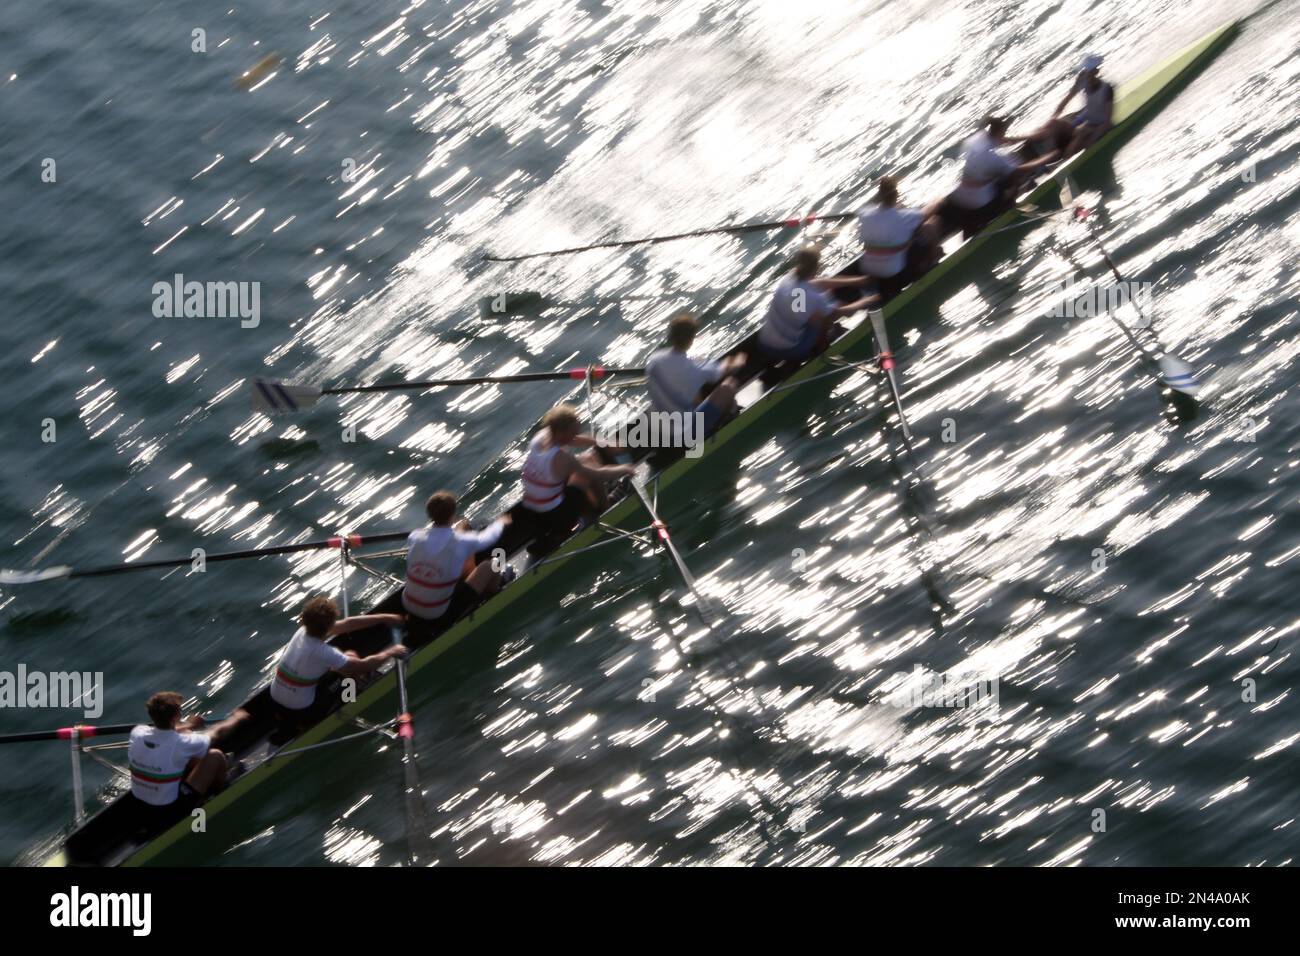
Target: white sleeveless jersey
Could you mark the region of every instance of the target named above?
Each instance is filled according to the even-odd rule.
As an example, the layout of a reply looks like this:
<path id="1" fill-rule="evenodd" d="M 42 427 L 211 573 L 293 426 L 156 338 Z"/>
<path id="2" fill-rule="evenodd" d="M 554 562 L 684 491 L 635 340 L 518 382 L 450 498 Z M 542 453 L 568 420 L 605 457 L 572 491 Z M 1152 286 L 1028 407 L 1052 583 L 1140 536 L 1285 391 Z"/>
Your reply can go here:
<path id="1" fill-rule="evenodd" d="M 530 442 L 522 473 L 523 506 L 535 512 L 547 512 L 559 506 L 563 501 L 566 482 L 555 478 L 552 466 L 554 458 L 561 448 L 557 444 L 543 449 L 542 444 L 550 429 L 543 429 Z"/>
<path id="2" fill-rule="evenodd" d="M 964 144 L 963 167 L 961 183 L 951 196 L 953 202 L 964 209 L 979 209 L 996 199 L 998 194 L 998 184 L 1017 168 L 1017 162 L 997 149 L 990 135 L 986 132 L 980 132 L 970 137 Z"/>
<path id="3" fill-rule="evenodd" d="M 907 250 L 915 233 L 925 218 L 921 210 L 872 204 L 858 213 L 859 236 L 863 243 L 862 267 L 867 274 L 880 278 L 887 278 L 898 274 L 905 267 Z"/>
<path id="4" fill-rule="evenodd" d="M 434 526 L 418 529 L 409 535 L 406 565 L 406 580 L 402 595 L 403 608 L 409 613 L 423 619 L 437 619 L 445 613 L 466 562 L 470 556 L 495 544 L 504 530 L 504 525 L 499 519 L 482 532 L 459 531 L 448 526 Z"/>
<path id="5" fill-rule="evenodd" d="M 1096 89 L 1089 89 L 1081 73 L 1076 80 L 1076 88 L 1083 92 L 1085 99 L 1084 107 L 1075 115 L 1080 122 L 1099 125 L 1106 122 L 1108 107 L 1111 95 L 1111 89 L 1109 84 L 1101 82 Z"/>

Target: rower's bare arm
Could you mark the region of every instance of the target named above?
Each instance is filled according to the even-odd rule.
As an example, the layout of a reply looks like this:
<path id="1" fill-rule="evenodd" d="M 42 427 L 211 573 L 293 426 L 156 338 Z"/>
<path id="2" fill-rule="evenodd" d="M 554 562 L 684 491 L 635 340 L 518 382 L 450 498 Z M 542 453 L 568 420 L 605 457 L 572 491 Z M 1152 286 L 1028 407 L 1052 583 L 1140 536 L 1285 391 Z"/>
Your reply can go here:
<path id="1" fill-rule="evenodd" d="M 363 658 L 350 658 L 347 663 L 334 670 L 342 676 L 358 676 L 376 669 L 391 657 L 408 655 L 409 651 L 404 645 L 394 644 L 381 651 Z M 389 615 L 378 615 L 382 617 Z"/>
<path id="2" fill-rule="evenodd" d="M 1078 88 L 1078 79 L 1075 79 L 1066 95 L 1061 101 L 1052 114 L 1052 118 L 1056 118 L 1063 111 L 1073 98 Z"/>
<path id="3" fill-rule="evenodd" d="M 204 731 L 210 738 L 214 745 L 220 745 L 224 737 L 235 730 L 242 723 L 250 718 L 249 712 L 242 708 L 236 708 L 227 718 L 207 726 Z"/>
<path id="4" fill-rule="evenodd" d="M 872 294 L 864 296 L 853 302 L 837 307 L 834 311 L 834 317 L 847 317 L 863 309 L 868 309 L 878 306 L 881 300 L 880 294 L 873 293 Z"/>
<path id="5" fill-rule="evenodd" d="M 461 540 L 471 545 L 476 551 L 489 548 L 496 544 L 505 528 L 510 522 L 510 517 L 508 513 L 497 519 L 487 527 L 480 531 L 472 531 L 466 522 L 466 527 L 458 532 Z"/>
<path id="6" fill-rule="evenodd" d="M 369 615 L 357 615 L 339 620 L 332 626 L 329 632 L 330 637 L 373 626 L 401 626 L 404 622 L 403 616 L 398 614 L 373 614 Z"/>
<path id="7" fill-rule="evenodd" d="M 636 466 L 631 464 L 595 465 L 581 459 L 575 459 L 573 471 L 585 478 L 601 481 L 613 480 L 626 475 L 636 475 Z"/>
<path id="8" fill-rule="evenodd" d="M 829 277 L 814 279 L 812 285 L 822 291 L 830 291 L 841 288 L 860 286 L 867 282 L 870 277 L 866 275 L 845 277 Z"/>
<path id="9" fill-rule="evenodd" d="M 1023 175 L 1027 173 L 1031 173 L 1042 167 L 1050 165 L 1060 159 L 1059 150 L 1054 149 L 1036 159 L 1019 165 L 1014 168 L 1012 172 L 1015 175 Z"/>
<path id="10" fill-rule="evenodd" d="M 724 376 L 738 373 L 743 369 L 748 359 L 746 353 L 742 352 L 738 352 L 724 359 L 721 364 L 721 370 Z"/>
<path id="11" fill-rule="evenodd" d="M 574 446 L 614 453 L 619 453 L 625 450 L 623 447 L 614 443 L 602 442 L 592 436 L 586 435 L 578 435 L 570 444 Z"/>

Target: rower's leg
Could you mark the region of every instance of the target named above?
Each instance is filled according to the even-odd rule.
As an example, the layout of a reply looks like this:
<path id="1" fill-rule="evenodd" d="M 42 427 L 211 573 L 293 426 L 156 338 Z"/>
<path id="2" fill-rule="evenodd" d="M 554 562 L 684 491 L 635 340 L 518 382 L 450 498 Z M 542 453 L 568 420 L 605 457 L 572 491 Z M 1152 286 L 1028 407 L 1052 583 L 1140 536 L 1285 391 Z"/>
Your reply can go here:
<path id="1" fill-rule="evenodd" d="M 1015 143 L 1015 142 L 1037 144 L 1050 138 L 1053 132 L 1055 120 L 1052 120 L 1041 126 L 1026 134 L 1018 135 L 1008 135 L 1004 137 L 1006 142 Z"/>
<path id="2" fill-rule="evenodd" d="M 586 517 L 593 517 L 604 512 L 608 505 L 608 496 L 603 482 L 596 480 L 589 480 L 575 471 L 570 477 L 569 484 L 578 488 L 584 492 L 591 511 Z M 580 459 L 592 466 L 600 466 L 604 463 L 596 449 L 590 449 L 580 455 Z"/>
<path id="3" fill-rule="evenodd" d="M 719 408 L 724 414 L 732 410 L 735 405 L 735 396 L 738 389 L 738 381 L 732 377 L 727 377 L 708 395 L 708 401 Z"/>
<path id="4" fill-rule="evenodd" d="M 481 595 L 489 596 L 496 593 L 500 587 L 500 574 L 493 568 L 491 560 L 479 563 L 465 579 L 465 583 Z"/>
<path id="5" fill-rule="evenodd" d="M 1093 145 L 1102 135 L 1108 127 L 1089 123 L 1078 128 L 1066 151 L 1066 155 L 1072 155 Z"/>
<path id="6" fill-rule="evenodd" d="M 913 280 L 933 268 L 942 258 L 943 254 L 941 225 L 937 218 L 932 218 L 923 222 L 919 231 L 921 248 L 925 254 L 920 265 L 920 273 Z"/>
<path id="7" fill-rule="evenodd" d="M 205 756 L 193 762 L 195 766 L 187 776 L 186 781 L 192 790 L 201 795 L 206 795 L 217 785 L 224 783 L 228 767 L 226 755 L 220 750 L 214 748 L 209 750 Z"/>
<path id="8" fill-rule="evenodd" d="M 252 719 L 250 713 L 242 708 L 238 708 L 222 721 L 207 726 L 203 732 L 208 735 L 214 748 L 221 750 L 226 749 L 227 742 L 235 735 L 244 724 Z"/>
<path id="9" fill-rule="evenodd" d="M 716 423 L 711 430 L 715 430 L 735 416 L 737 409 L 735 397 L 739 387 L 738 381 L 733 377 L 727 377 L 712 390 L 705 401 L 717 411 Z"/>

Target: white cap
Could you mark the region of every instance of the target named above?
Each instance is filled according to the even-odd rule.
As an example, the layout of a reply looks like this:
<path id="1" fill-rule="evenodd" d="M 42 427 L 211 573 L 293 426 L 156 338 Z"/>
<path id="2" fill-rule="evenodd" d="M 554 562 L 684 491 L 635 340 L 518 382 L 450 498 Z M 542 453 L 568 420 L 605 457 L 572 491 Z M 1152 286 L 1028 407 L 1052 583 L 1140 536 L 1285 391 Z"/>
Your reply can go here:
<path id="1" fill-rule="evenodd" d="M 1080 70 L 1085 72 L 1098 69 L 1102 63 L 1102 56 L 1094 54 L 1088 54 L 1083 59 Z"/>

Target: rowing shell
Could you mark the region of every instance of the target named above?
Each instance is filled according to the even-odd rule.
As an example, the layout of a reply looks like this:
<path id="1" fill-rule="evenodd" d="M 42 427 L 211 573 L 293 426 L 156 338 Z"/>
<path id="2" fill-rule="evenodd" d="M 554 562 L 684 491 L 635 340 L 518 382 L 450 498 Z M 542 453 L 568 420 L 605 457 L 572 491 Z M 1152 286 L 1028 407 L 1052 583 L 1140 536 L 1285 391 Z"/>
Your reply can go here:
<path id="1" fill-rule="evenodd" d="M 1025 216 L 1025 210 L 1055 204 L 1060 179 L 1122 141 L 1224 47 L 1238 31 L 1236 20 L 1210 33 L 1116 91 L 1113 128 L 1093 146 L 1067 161 L 1036 187 L 1018 208 L 1009 210 L 888 304 L 882 313 L 886 321 L 898 315 L 987 242 L 990 236 Z M 366 717 L 383 720 L 397 689 L 395 673 L 371 674 L 353 703 L 343 705 L 291 741 L 277 742 L 266 732 L 266 722 L 258 720 L 265 688 L 243 705 L 256 716 L 246 735 L 251 738 L 234 748 L 248 769 L 204 806 L 208 820 L 227 811 L 305 749 L 353 733 Z M 642 469 L 664 490 L 682 481 L 714 452 L 751 434 L 765 417 L 795 392 L 794 386 L 833 371 L 837 364 L 871 357 L 871 323 L 860 319 L 851 323 L 823 354 L 787 376 L 752 375 L 737 395 L 741 413 L 707 440 L 702 455 Z M 47 865 L 147 865 L 172 861 L 186 849 L 197 853 L 201 840 L 192 833 L 188 816 L 154 837 L 130 832 L 125 798 L 121 796 L 72 833 Z M 569 562 L 562 560 L 598 543 L 604 533 L 595 525 L 573 536 L 547 561 L 529 570 L 430 644 L 415 652 L 407 665 L 407 678 L 414 686 L 436 666 L 443 654 L 497 619 Z M 629 529 L 642 522 L 638 497 L 628 493 L 615 502 L 601 519 L 603 525 Z M 372 642 L 389 640 L 386 629 L 348 634 L 349 644 L 362 652 Z M 752 349 L 752 336 L 732 351 Z M 772 387 L 783 377 L 785 388 Z"/>

